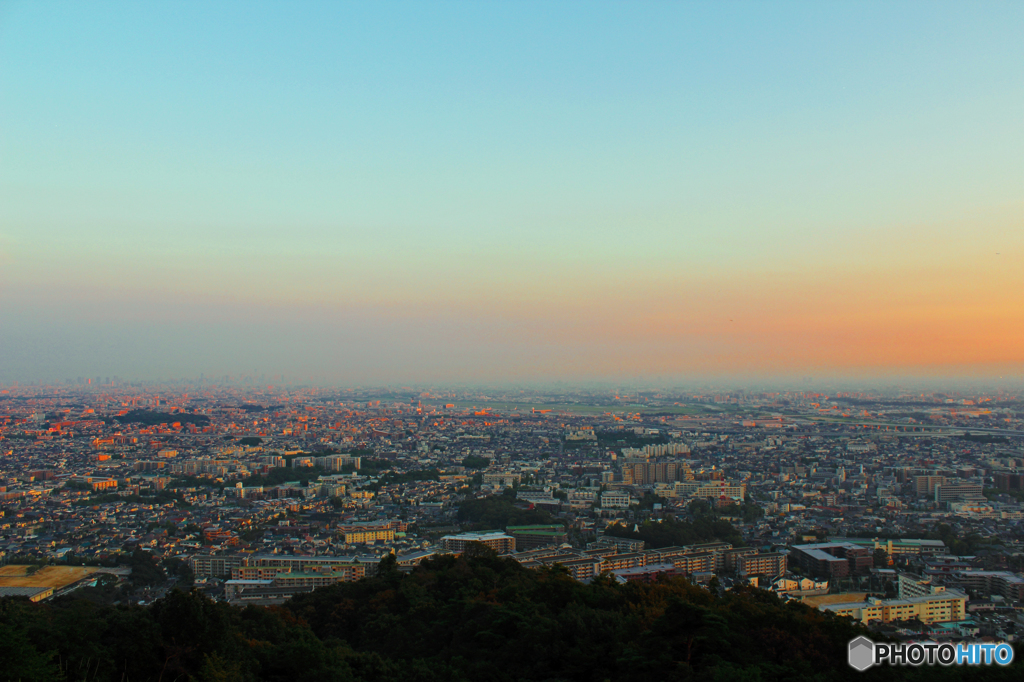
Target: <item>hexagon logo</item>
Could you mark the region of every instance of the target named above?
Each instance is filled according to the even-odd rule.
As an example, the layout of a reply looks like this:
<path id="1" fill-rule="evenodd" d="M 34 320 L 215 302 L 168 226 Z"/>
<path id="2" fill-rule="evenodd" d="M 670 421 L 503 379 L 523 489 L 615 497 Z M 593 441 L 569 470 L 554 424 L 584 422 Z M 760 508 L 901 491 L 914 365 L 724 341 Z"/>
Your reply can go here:
<path id="1" fill-rule="evenodd" d="M 848 661 L 850 666 L 859 671 L 864 671 L 873 665 L 874 661 L 874 643 L 865 637 L 861 636 L 849 642 L 848 657 Z"/>

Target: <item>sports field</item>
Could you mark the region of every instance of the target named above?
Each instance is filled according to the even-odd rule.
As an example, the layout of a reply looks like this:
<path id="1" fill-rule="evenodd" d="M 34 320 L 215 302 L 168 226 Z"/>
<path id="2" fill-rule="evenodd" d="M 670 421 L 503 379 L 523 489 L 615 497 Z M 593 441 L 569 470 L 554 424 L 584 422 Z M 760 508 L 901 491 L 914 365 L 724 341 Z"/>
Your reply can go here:
<path id="1" fill-rule="evenodd" d="M 846 603 L 860 602 L 865 600 L 867 593 L 843 593 L 839 594 L 833 594 L 802 597 L 803 603 L 813 607 L 819 607 L 823 605 Z"/>
<path id="2" fill-rule="evenodd" d="M 29 575 L 29 570 L 35 567 L 23 565 L 8 565 L 0 567 L 0 586 L 11 587 L 51 587 L 56 590 L 73 583 L 99 570 L 98 567 L 46 566 Z"/>

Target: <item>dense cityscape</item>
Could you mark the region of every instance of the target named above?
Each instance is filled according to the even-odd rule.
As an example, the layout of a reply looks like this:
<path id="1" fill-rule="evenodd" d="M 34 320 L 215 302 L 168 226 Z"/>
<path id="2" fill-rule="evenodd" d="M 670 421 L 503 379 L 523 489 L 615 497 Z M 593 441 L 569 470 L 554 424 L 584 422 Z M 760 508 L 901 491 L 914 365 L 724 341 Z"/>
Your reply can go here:
<path id="1" fill-rule="evenodd" d="M 717 592 L 748 584 L 857 621 L 887 635 L 958 641 L 980 637 L 1013 642 L 1019 634 L 1024 603 L 1024 402 L 1013 394 L 790 392 L 555 392 L 388 389 L 257 388 L 246 386 L 132 384 L 99 378 L 49 386 L 12 386 L 0 390 L 0 558 L 0 594 L 41 601 L 75 592 L 103 604 L 147 604 L 182 586 L 232 604 L 275 605 L 318 587 L 370 577 L 389 556 L 406 573 L 427 558 L 487 550 L 532 569 L 557 566 L 582 583 L 606 576 L 623 583 L 677 575 Z"/>
<path id="2" fill-rule="evenodd" d="M 1022 682 L 1024 667 L 1024 23 L 1024 2 L 669 2 L 169 1 L 0 0 L 0 682 Z"/>

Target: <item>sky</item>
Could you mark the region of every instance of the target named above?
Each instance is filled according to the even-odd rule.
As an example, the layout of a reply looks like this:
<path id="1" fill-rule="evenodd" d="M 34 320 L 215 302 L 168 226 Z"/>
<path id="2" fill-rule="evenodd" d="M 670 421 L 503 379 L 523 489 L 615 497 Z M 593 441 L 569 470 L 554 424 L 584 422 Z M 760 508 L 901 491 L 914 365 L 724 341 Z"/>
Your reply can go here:
<path id="1" fill-rule="evenodd" d="M 95 376 L 146 379 L 253 375 L 324 384 L 735 381 L 890 378 L 1001 380 L 1024 378 L 1024 8 L 1020 2 L 373 2 L 0 2 L 0 384 Z"/>

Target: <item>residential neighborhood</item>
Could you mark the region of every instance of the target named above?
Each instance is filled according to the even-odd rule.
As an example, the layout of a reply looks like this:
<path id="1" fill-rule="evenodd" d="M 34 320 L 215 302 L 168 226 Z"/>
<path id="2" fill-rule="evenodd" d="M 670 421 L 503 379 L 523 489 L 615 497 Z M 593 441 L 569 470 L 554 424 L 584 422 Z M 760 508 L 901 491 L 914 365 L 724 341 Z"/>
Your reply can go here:
<path id="1" fill-rule="evenodd" d="M 652 581 L 677 574 L 714 590 L 749 584 L 896 633 L 962 638 L 982 634 L 1012 641 L 1018 636 L 1023 603 L 1024 408 L 1016 396 L 647 392 L 627 396 L 604 392 L 559 394 L 424 390 L 339 390 L 210 385 L 141 385 L 99 379 L 58 386 L 9 386 L 0 390 L 0 548 L 0 594 L 52 598 L 52 590 L 82 589 L 110 601 L 149 602 L 182 585 L 232 603 L 278 604 L 301 592 L 370 575 L 390 556 L 406 572 L 430 556 L 486 551 L 511 558 L 526 567 L 560 566 L 577 580 Z M 94 568 L 51 585 L 28 585 L 30 566 Z"/>

